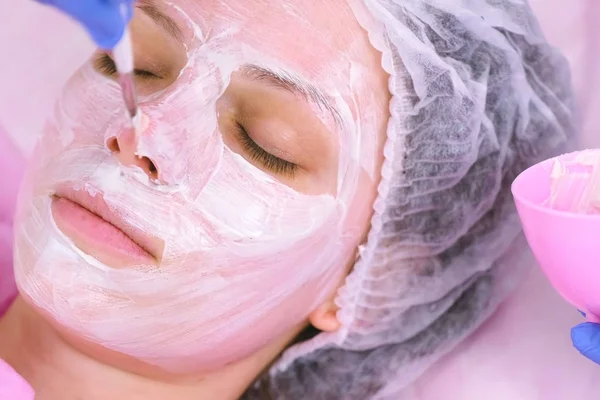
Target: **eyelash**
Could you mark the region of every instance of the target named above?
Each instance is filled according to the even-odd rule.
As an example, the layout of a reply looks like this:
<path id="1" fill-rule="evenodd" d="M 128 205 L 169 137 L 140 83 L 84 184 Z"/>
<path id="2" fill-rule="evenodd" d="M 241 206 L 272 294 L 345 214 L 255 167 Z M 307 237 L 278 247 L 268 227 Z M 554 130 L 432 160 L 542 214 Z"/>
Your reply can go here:
<path id="1" fill-rule="evenodd" d="M 98 57 L 95 62 L 97 69 L 102 73 L 108 76 L 111 76 L 117 73 L 117 69 L 115 64 L 111 57 L 106 54 L 103 54 Z M 159 76 L 149 71 L 136 69 L 134 71 L 135 76 L 144 79 L 160 79 Z"/>
<path id="2" fill-rule="evenodd" d="M 236 128 L 240 137 L 243 146 L 253 160 L 261 163 L 264 167 L 273 172 L 279 174 L 291 177 L 293 177 L 297 171 L 298 167 L 297 165 L 279 158 L 269 153 L 259 146 L 250 136 L 244 127 L 240 124 L 236 122 Z"/>

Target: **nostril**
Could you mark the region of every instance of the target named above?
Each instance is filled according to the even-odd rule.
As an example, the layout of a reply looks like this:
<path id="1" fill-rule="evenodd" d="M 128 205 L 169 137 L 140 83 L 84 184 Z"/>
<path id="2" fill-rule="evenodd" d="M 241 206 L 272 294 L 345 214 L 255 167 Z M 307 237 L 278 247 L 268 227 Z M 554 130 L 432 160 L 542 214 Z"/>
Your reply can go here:
<path id="1" fill-rule="evenodd" d="M 117 139 L 116 137 L 112 137 L 107 141 L 106 145 L 109 150 L 114 153 L 118 153 L 120 150 L 119 144 Z"/>
<path id="2" fill-rule="evenodd" d="M 158 178 L 158 173 L 157 169 L 155 165 L 149 158 L 144 156 L 145 157 L 139 157 L 138 159 L 140 160 L 142 168 L 144 168 L 150 176 L 151 178 L 156 179 Z"/>
<path id="3" fill-rule="evenodd" d="M 135 148 L 130 148 L 127 142 L 122 142 L 123 148 L 120 147 L 119 140 L 115 137 L 111 137 L 106 142 L 106 146 L 109 151 L 111 151 L 121 164 L 126 165 L 135 165 L 143 169 L 145 172 L 151 179 L 158 180 L 158 169 L 152 160 L 145 156 L 138 156 L 135 152 Z"/>
<path id="4" fill-rule="evenodd" d="M 154 176 L 152 177 L 157 177 L 154 175 L 157 175 L 157 170 L 155 165 L 152 161 L 148 159 L 148 168 L 149 172 Z"/>

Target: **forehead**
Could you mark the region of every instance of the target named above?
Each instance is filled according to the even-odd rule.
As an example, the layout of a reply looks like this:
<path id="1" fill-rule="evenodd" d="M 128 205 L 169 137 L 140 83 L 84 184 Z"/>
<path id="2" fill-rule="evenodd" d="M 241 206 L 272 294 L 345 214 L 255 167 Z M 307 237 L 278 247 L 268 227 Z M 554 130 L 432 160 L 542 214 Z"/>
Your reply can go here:
<path id="1" fill-rule="evenodd" d="M 164 4 L 169 5 L 182 11 L 195 23 L 207 39 L 228 37 L 233 42 L 242 43 L 271 59 L 284 63 L 286 67 L 302 72 L 305 76 L 317 79 L 326 77 L 331 79 L 334 72 L 340 74 L 354 62 L 359 62 L 362 54 L 368 50 L 369 45 L 366 35 L 362 30 L 346 0 L 262 0 L 258 1 L 238 0 L 166 0 Z"/>

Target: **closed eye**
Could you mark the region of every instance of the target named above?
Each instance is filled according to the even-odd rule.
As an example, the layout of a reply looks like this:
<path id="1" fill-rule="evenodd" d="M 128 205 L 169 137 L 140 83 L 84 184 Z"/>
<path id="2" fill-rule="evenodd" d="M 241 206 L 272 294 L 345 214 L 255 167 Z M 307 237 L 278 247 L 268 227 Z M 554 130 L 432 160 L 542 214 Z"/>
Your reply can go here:
<path id="1" fill-rule="evenodd" d="M 265 168 L 274 173 L 289 177 L 293 177 L 298 169 L 298 165 L 282 159 L 271 154 L 266 151 L 253 140 L 244 127 L 244 126 L 236 122 L 235 126 L 240 140 L 244 149 L 253 160 L 259 163 Z"/>
<path id="2" fill-rule="evenodd" d="M 101 54 L 95 59 L 94 64 L 95 68 L 101 73 L 105 75 L 110 77 L 114 76 L 117 72 L 116 64 L 108 54 Z M 163 78 L 154 73 L 146 70 L 140 69 L 134 69 L 134 73 L 136 77 L 143 79 L 161 79 Z"/>

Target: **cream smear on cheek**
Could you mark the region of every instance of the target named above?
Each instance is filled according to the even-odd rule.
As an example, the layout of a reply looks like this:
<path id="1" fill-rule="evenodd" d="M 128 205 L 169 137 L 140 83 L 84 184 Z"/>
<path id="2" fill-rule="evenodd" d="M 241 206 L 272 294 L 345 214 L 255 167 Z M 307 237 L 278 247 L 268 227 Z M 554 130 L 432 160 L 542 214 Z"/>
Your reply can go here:
<path id="1" fill-rule="evenodd" d="M 339 178 L 336 195 L 309 196 L 295 191 L 265 173 L 225 146 L 218 128 L 216 103 L 227 87 L 231 74 L 245 64 L 257 64 L 276 69 L 287 69 L 280 59 L 263 53 L 239 40 L 239 25 L 224 31 L 203 32 L 182 10 L 172 6 L 189 27 L 193 37 L 188 49 L 189 61 L 176 83 L 164 91 L 142 100 L 141 109 L 149 121 L 137 147 L 139 155 L 151 158 L 160 172 L 161 184 L 153 183 L 139 168 L 121 165 L 105 146 L 108 138 L 120 135 L 126 125 L 118 87 L 86 66 L 69 82 L 36 150 L 22 193 L 16 231 L 15 265 L 17 282 L 22 293 L 46 314 L 69 331 L 89 341 L 175 373 L 212 370 L 248 356 L 300 322 L 336 288 L 364 232 L 351 224 L 348 208 L 356 196 L 361 176 L 370 175 L 361 165 L 373 165 L 373 152 L 360 152 L 361 148 L 373 149 L 376 131 L 363 135 L 364 125 L 359 124 L 353 63 L 349 56 L 344 69 L 332 64 L 336 76 L 347 75 L 346 87 L 324 87 L 340 111 L 343 130 L 332 128 L 340 144 Z M 80 250 L 55 226 L 51 211 L 51 196 L 64 184 L 92 194 L 102 193 L 109 208 L 130 225 L 140 229 L 165 244 L 159 266 L 145 265 L 119 269 L 103 264 Z"/>

